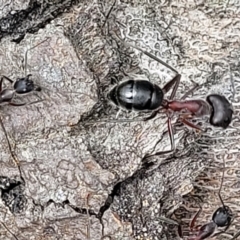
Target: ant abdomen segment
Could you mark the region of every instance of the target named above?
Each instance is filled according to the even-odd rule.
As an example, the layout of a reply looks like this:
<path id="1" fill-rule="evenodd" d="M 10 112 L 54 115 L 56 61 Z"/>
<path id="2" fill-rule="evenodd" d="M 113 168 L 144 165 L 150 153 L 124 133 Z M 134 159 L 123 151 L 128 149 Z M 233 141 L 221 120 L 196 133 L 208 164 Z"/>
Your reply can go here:
<path id="1" fill-rule="evenodd" d="M 163 92 L 160 87 L 146 80 L 139 80 L 137 81 L 133 80 L 129 80 L 123 82 L 116 86 L 109 92 L 108 97 L 115 105 L 122 107 L 128 110 L 134 110 L 138 111 L 147 110 L 155 110 L 161 105 L 163 98 Z"/>

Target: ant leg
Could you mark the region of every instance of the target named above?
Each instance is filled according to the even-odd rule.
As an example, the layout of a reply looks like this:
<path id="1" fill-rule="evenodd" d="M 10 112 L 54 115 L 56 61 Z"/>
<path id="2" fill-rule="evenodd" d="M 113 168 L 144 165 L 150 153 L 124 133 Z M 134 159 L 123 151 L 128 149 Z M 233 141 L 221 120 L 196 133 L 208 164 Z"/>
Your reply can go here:
<path id="1" fill-rule="evenodd" d="M 34 104 L 45 101 L 45 99 L 40 99 L 42 100 L 38 100 L 31 102 L 27 103 L 27 105 L 31 105 Z"/>
<path id="2" fill-rule="evenodd" d="M 184 118 L 179 120 L 181 121 L 181 122 L 190 127 L 194 129 L 198 130 L 202 132 L 203 130 L 201 128 L 194 124 L 190 122 Z"/>
<path id="3" fill-rule="evenodd" d="M 179 225 L 178 228 L 178 234 L 180 238 L 183 238 L 183 234 L 181 225 Z"/>
<path id="4" fill-rule="evenodd" d="M 1 77 L 0 82 L 0 93 L 2 90 L 2 86 L 4 78 L 5 77 Z"/>
<path id="5" fill-rule="evenodd" d="M 178 75 L 177 75 L 164 86 L 162 90 L 163 90 L 164 93 L 166 93 L 173 87 L 172 93 L 171 94 L 169 100 L 171 100 L 175 97 L 176 93 L 177 90 L 180 82 L 181 76 L 179 73 Z"/>
<path id="6" fill-rule="evenodd" d="M 150 157 L 160 155 L 166 154 L 174 152 L 176 147 L 175 146 L 174 134 L 173 133 L 172 125 L 171 121 L 171 117 L 168 114 L 168 129 L 171 145 L 171 149 L 169 150 L 156 152 L 156 153 L 148 155 L 148 154 L 143 157 L 142 161 L 145 162 L 147 158 L 148 159 Z"/>
<path id="7" fill-rule="evenodd" d="M 6 76 L 4 75 L 2 75 L 1 81 L 3 81 L 3 79 L 4 79 L 8 81 L 12 84 L 14 81 Z"/>
<path id="8" fill-rule="evenodd" d="M 20 106 L 29 105 L 44 101 L 45 100 L 40 99 L 42 100 L 39 100 L 27 103 L 19 103 L 9 102 L 8 104 L 12 106 Z"/>
<path id="9" fill-rule="evenodd" d="M 27 104 L 25 103 L 19 103 L 9 102 L 8 104 L 12 106 L 22 106 Z"/>
<path id="10" fill-rule="evenodd" d="M 13 159 L 17 165 L 17 166 L 19 165 L 19 161 L 15 155 L 15 152 L 13 150 L 9 140 L 8 135 L 2 120 L 2 117 L 0 117 L 0 124 L 2 128 L 7 141 L 8 146 L 10 151 L 10 153 Z"/>
<path id="11" fill-rule="evenodd" d="M 143 121 L 147 121 L 152 119 L 155 118 L 158 112 L 159 111 L 153 111 L 155 112 L 151 112 L 153 113 L 149 116 L 143 119 Z"/>
<path id="12" fill-rule="evenodd" d="M 172 126 L 171 119 L 168 115 L 168 127 L 169 135 L 171 143 L 171 148 L 170 152 L 174 151 L 175 149 L 175 143 L 173 131 Z"/>
<path id="13" fill-rule="evenodd" d="M 195 225 L 195 223 L 197 219 L 202 211 L 202 210 L 201 206 L 200 208 L 193 218 L 190 223 L 190 227 L 189 225 L 191 231 L 193 231 L 194 228 L 196 228 Z"/>
<path id="14" fill-rule="evenodd" d="M 221 191 L 223 183 L 225 172 L 225 160 L 223 157 L 223 169 L 221 183 L 218 193 L 218 195 L 223 207 L 225 208 L 225 206 L 221 196 Z"/>

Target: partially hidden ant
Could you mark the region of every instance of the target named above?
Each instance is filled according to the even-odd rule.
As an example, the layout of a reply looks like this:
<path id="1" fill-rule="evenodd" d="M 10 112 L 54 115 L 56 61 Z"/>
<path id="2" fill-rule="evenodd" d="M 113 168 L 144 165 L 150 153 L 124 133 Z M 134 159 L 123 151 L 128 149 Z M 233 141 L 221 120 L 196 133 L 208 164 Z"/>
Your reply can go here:
<path id="1" fill-rule="evenodd" d="M 124 42 L 125 45 L 135 48 L 151 58 L 157 61 L 166 67 L 178 74 L 162 88 L 146 80 L 131 80 L 125 81 L 113 87 L 108 94 L 108 97 L 115 105 L 131 111 L 135 110 L 140 111 L 152 111 L 152 115 L 143 120 L 148 120 L 154 118 L 160 110 L 165 109 L 168 117 L 168 130 L 171 142 L 171 149 L 167 151 L 154 153 L 154 155 L 158 155 L 175 151 L 175 144 L 174 140 L 170 113 L 176 112 L 180 112 L 179 120 L 183 123 L 190 127 L 201 131 L 201 128 L 189 121 L 189 120 L 206 116 L 208 116 L 210 124 L 217 127 L 227 128 L 231 122 L 233 111 L 232 107 L 228 100 L 223 96 L 218 94 L 212 94 L 207 96 L 206 100 L 199 99 L 197 100 L 193 99 L 187 100 L 183 100 L 199 86 L 196 85 L 190 90 L 179 100 L 173 100 L 176 94 L 180 82 L 181 76 L 177 71 L 166 63 L 146 51 L 145 51 L 140 48 Z M 172 89 L 169 99 L 164 98 L 164 95 Z"/>
<path id="2" fill-rule="evenodd" d="M 20 95 L 27 94 L 33 91 L 41 91 L 41 87 L 39 86 L 35 86 L 34 82 L 28 78 L 32 75 L 30 74 L 29 73 L 26 77 L 22 78 L 18 78 L 16 79 L 18 80 L 14 81 L 9 78 L 5 76 L 2 76 L 0 80 L 0 104 L 5 102 L 13 106 L 22 106 L 26 104 L 27 103 L 16 103 L 12 101 L 15 95 Z M 11 83 L 12 85 L 12 89 L 10 88 L 6 88 L 2 89 L 3 80 L 5 79 Z"/>
<path id="3" fill-rule="evenodd" d="M 8 103 L 9 105 L 16 106 L 22 106 L 26 104 L 25 102 L 19 103 L 13 102 L 15 95 L 25 95 L 33 91 L 38 91 L 38 92 L 42 90 L 41 87 L 36 85 L 30 78 L 32 75 L 30 74 L 26 75 L 27 63 L 27 55 L 28 51 L 33 49 L 41 44 L 47 40 L 48 40 L 48 38 L 33 47 L 27 50 L 25 54 L 25 76 L 27 76 L 22 78 L 18 78 L 14 81 L 8 77 L 3 75 L 1 76 L 0 83 L 0 104 L 4 103 Z M 4 79 L 10 82 L 12 86 L 12 88 L 3 88 L 3 83 Z M 41 100 L 29 103 L 30 104 L 40 102 Z"/>
<path id="4" fill-rule="evenodd" d="M 221 183 L 218 193 L 218 196 L 221 202 L 222 206 L 217 209 L 213 214 L 212 216 L 212 220 L 208 223 L 203 225 L 203 226 L 194 227 L 197 219 L 200 214 L 202 210 L 202 208 L 201 207 L 197 213 L 196 213 L 194 217 L 190 223 L 190 229 L 193 233 L 194 230 L 197 231 L 196 235 L 192 237 L 191 237 L 187 240 L 203 240 L 209 237 L 214 237 L 223 233 L 228 229 L 232 222 L 234 218 L 233 219 L 233 214 L 230 208 L 224 204 L 223 200 L 221 196 L 221 191 L 223 183 L 224 178 L 225 164 L 225 160 L 223 160 L 223 172 L 222 176 Z M 221 231 L 214 234 L 215 230 L 219 227 L 223 227 L 225 228 Z M 181 228 L 179 225 L 179 230 L 178 232 L 181 238 L 183 238 Z M 236 238 L 231 238 L 234 239 Z"/>

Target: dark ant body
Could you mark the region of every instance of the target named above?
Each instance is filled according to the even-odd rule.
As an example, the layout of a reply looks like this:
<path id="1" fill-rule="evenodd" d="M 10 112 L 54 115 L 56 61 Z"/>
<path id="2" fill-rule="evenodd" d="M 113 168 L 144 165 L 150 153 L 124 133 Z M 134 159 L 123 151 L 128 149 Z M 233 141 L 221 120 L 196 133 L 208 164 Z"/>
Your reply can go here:
<path id="1" fill-rule="evenodd" d="M 157 85 L 145 80 L 129 80 L 121 83 L 113 88 L 108 94 L 108 98 L 116 105 L 131 111 L 133 110 L 144 111 L 149 110 L 153 112 L 151 116 L 144 120 L 148 120 L 155 117 L 160 110 L 163 109 L 167 110 L 168 120 L 168 133 L 169 131 L 172 146 L 170 151 L 154 153 L 157 155 L 174 151 L 175 147 L 171 123 L 170 111 L 175 112 L 180 112 L 180 118 L 181 122 L 189 126 L 198 130 L 202 130 L 202 129 L 189 121 L 189 119 L 208 116 L 210 124 L 217 127 L 227 128 L 231 122 L 233 112 L 232 107 L 228 100 L 223 95 L 213 94 L 209 95 L 206 100 L 184 100 L 191 91 L 195 90 L 196 86 L 187 93 L 179 100 L 172 100 L 175 96 L 180 82 L 181 76 L 177 71 L 167 64 L 153 55 L 137 47 L 125 43 L 125 44 L 135 48 L 142 52 L 153 59 L 159 62 L 173 71 L 178 74 L 174 78 L 167 83 L 162 89 Z M 172 91 L 169 99 L 165 99 L 164 95 L 172 89 Z"/>
<path id="2" fill-rule="evenodd" d="M 163 90 L 158 86 L 157 85 L 145 80 L 128 80 L 130 81 L 126 81 L 115 87 L 109 92 L 109 98 L 113 101 L 115 105 L 120 106 L 127 109 L 128 110 L 135 110 L 139 111 L 144 110 L 154 110 L 158 108 L 161 106 L 163 99 Z"/>
<path id="3" fill-rule="evenodd" d="M 25 53 L 25 76 L 27 76 L 22 78 L 18 78 L 14 81 L 6 76 L 2 76 L 0 80 L 0 104 L 3 103 L 8 103 L 9 105 L 16 106 L 22 106 L 26 104 L 27 103 L 16 103 L 12 101 L 14 99 L 15 95 L 24 95 L 29 93 L 33 91 L 41 91 L 41 87 L 34 84 L 34 82 L 29 78 L 33 75 L 30 74 L 26 75 L 27 63 L 27 52 L 35 48 L 49 39 L 50 38 L 46 38 L 46 39 L 34 46 L 28 49 Z M 2 88 L 3 82 L 4 79 L 8 81 L 12 84 L 12 88 Z M 32 102 L 29 104 L 40 102 L 38 101 L 34 101 L 36 102 Z"/>
<path id="4" fill-rule="evenodd" d="M 221 196 L 221 192 L 224 176 L 224 171 L 223 171 L 221 183 L 218 194 L 220 200 L 222 204 L 222 206 L 217 209 L 213 214 L 212 217 L 212 221 L 200 227 L 201 228 L 197 227 L 198 232 L 197 232 L 196 236 L 189 238 L 189 240 L 203 240 L 211 236 L 212 237 L 216 236 L 221 234 L 227 230 L 231 224 L 233 220 L 233 214 L 230 208 L 224 204 L 224 203 Z M 190 224 L 190 228 L 193 232 L 195 223 L 202 210 L 202 208 L 200 208 L 200 209 L 196 214 L 192 220 Z M 224 230 L 214 234 L 215 231 L 217 227 L 225 227 L 225 229 Z M 184 237 L 182 235 L 181 227 L 179 225 L 179 233 L 180 237 Z M 223 168 L 225 169 L 225 160 Z"/>
<path id="5" fill-rule="evenodd" d="M 5 102 L 13 106 L 21 106 L 27 104 L 25 103 L 16 103 L 12 102 L 13 99 L 15 95 L 20 95 L 27 94 L 33 91 L 41 91 L 41 87 L 37 86 L 35 86 L 33 81 L 28 78 L 32 75 L 30 74 L 23 78 L 19 78 L 15 81 L 14 81 L 9 78 L 5 76 L 2 76 L 0 82 L 0 104 Z M 8 88 L 2 89 L 3 80 L 5 79 L 11 83 L 12 85 L 12 89 Z"/>

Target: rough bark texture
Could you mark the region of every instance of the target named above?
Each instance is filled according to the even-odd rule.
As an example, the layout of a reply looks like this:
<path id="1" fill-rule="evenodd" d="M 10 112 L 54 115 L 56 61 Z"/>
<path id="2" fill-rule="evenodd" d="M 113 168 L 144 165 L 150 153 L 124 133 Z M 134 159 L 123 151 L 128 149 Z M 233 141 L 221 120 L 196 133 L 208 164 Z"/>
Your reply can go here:
<path id="1" fill-rule="evenodd" d="M 31 72 L 35 83 L 43 87 L 42 93 L 33 93 L 15 100 L 29 102 L 41 99 L 45 101 L 23 107 L 1 106 L 1 118 L 7 134 L 7 139 L 2 127 L 0 134 L 1 143 L 0 182 L 1 195 L 0 202 L 0 239 L 94 239 L 178 239 L 177 228 L 169 219 L 173 220 L 182 225 L 185 240 L 194 234 L 188 229 L 190 220 L 201 205 L 203 210 L 197 224 L 201 225 L 210 221 L 213 213 L 221 204 L 218 195 L 222 173 L 226 170 L 221 194 L 225 202 L 235 214 L 235 219 L 226 233 L 219 235 L 214 239 L 229 239 L 240 230 L 239 217 L 239 173 L 240 169 L 239 156 L 239 67 L 240 5 L 238 1 L 156 1 L 107 0 L 73 1 L 2 1 L 0 3 L 0 74 L 15 79 Z M 150 114 L 121 112 L 107 101 L 106 94 L 118 82 L 130 79 L 146 79 L 162 86 L 174 77 L 175 73 L 133 48 L 127 47 L 122 41 L 138 46 L 162 59 L 181 73 L 182 77 L 176 98 L 179 98 L 197 82 L 202 86 L 192 94 L 194 98 L 204 98 L 211 93 L 224 94 L 234 105 L 234 116 L 230 127 L 226 130 L 211 127 L 206 119 L 195 120 L 206 132 L 199 133 L 180 124 L 175 125 L 176 151 L 172 154 L 151 157 L 146 163 L 141 160 L 147 154 L 169 149 L 170 145 L 165 114 L 161 113 L 154 120 L 128 122 L 124 119 L 144 118 Z M 121 122 L 109 121 L 116 118 L 116 113 Z M 25 51 L 36 46 L 28 51 L 26 64 Z M 175 113 L 173 123 L 178 119 Z"/>

